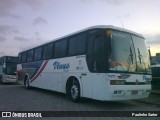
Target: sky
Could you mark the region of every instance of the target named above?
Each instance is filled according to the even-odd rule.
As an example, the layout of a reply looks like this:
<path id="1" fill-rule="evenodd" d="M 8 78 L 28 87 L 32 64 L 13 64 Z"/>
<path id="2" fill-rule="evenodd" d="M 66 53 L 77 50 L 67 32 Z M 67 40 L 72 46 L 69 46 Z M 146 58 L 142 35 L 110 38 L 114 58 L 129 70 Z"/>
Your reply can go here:
<path id="1" fill-rule="evenodd" d="M 160 51 L 160 16 L 159 12 L 160 0 L 0 0 L 0 56 L 7 55 L 17 56 L 20 51 L 42 44 L 60 37 L 77 31 L 91 26 L 98 25 L 111 25 L 131 30 L 144 35 L 146 39 L 147 47 L 150 47 L 152 56 L 153 56 Z"/>

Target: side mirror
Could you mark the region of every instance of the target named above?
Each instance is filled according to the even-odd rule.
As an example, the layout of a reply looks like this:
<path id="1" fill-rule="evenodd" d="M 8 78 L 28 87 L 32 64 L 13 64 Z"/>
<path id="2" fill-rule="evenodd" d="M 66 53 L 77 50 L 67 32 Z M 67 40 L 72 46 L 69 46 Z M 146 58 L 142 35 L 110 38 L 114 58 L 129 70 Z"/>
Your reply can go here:
<path id="1" fill-rule="evenodd" d="M 150 48 L 149 46 L 148 50 L 150 61 L 151 65 L 152 64 L 152 60 Z"/>
<path id="2" fill-rule="evenodd" d="M 3 69 L 5 69 L 6 68 L 6 64 L 4 63 L 3 65 Z"/>
<path id="3" fill-rule="evenodd" d="M 5 74 L 6 70 L 6 64 L 4 62 L 3 67 L 3 71 Z"/>

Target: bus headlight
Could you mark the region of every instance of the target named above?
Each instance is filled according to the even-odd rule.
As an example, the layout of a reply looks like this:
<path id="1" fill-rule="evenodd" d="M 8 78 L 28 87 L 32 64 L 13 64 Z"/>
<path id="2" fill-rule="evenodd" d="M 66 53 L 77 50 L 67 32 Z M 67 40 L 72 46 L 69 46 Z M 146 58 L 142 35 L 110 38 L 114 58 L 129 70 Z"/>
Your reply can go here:
<path id="1" fill-rule="evenodd" d="M 125 85 L 125 80 L 111 80 L 110 83 L 110 85 Z"/>

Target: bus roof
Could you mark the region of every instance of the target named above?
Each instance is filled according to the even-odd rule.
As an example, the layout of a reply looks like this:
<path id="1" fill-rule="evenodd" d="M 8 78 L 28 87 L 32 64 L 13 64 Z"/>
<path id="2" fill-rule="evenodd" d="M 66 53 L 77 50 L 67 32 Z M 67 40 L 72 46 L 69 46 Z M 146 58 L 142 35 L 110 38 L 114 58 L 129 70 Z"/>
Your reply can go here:
<path id="1" fill-rule="evenodd" d="M 88 27 L 84 29 L 80 30 L 70 34 L 65 35 L 61 37 L 54 39 L 50 41 L 48 41 L 37 46 L 32 47 L 21 51 L 21 52 L 19 53 L 24 52 L 31 49 L 42 46 L 43 45 L 47 44 L 54 41 L 65 38 L 65 37 L 69 37 L 69 36 L 83 32 L 88 30 L 97 29 L 110 29 L 117 30 L 122 32 L 126 32 L 129 33 L 134 34 L 143 38 L 144 38 L 142 34 L 137 33 L 133 31 L 118 27 L 117 27 L 110 25 L 97 25 L 89 27 Z"/>

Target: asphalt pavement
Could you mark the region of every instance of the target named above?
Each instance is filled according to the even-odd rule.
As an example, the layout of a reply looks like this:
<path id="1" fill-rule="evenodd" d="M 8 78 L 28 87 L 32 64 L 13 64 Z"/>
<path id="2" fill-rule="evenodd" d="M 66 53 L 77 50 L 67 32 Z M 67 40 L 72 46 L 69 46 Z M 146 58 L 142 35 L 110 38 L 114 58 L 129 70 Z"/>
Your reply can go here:
<path id="1" fill-rule="evenodd" d="M 158 87 L 152 87 L 152 90 L 148 98 L 138 100 L 136 101 L 147 103 L 147 104 L 151 104 L 160 106 L 160 86 Z"/>

